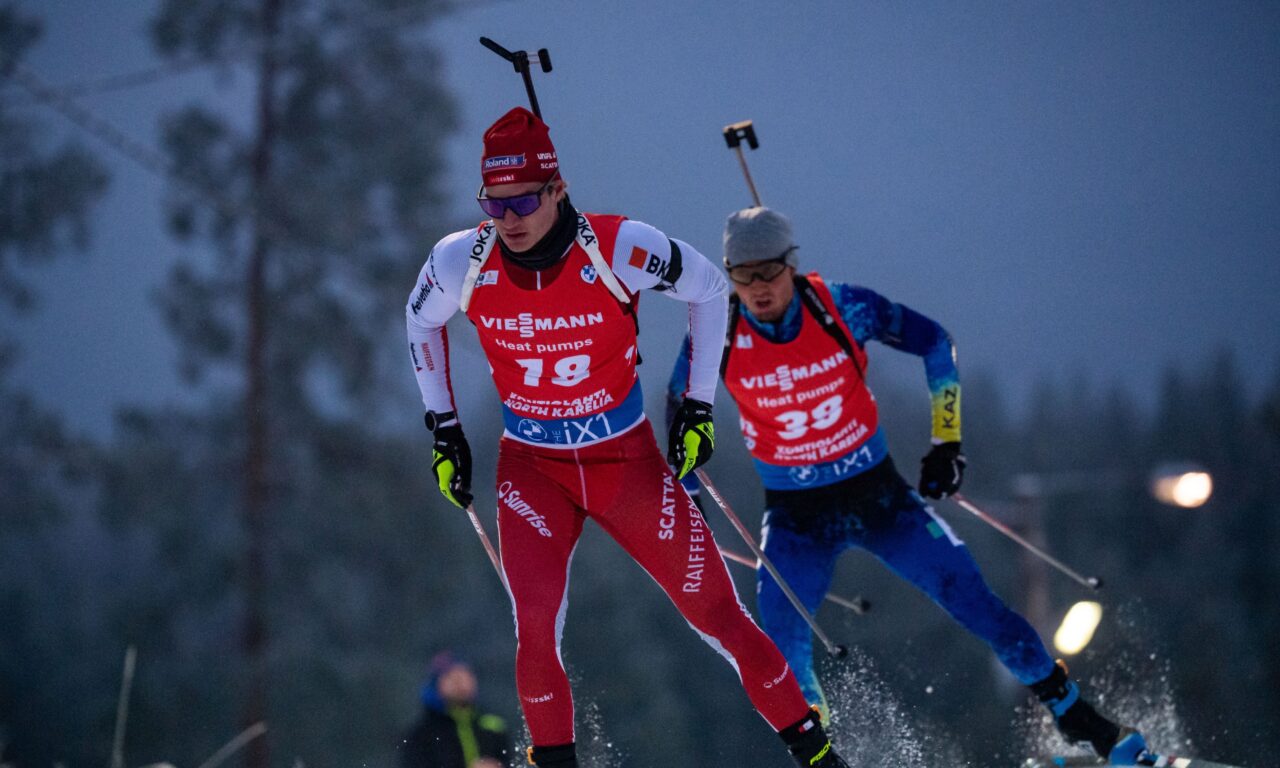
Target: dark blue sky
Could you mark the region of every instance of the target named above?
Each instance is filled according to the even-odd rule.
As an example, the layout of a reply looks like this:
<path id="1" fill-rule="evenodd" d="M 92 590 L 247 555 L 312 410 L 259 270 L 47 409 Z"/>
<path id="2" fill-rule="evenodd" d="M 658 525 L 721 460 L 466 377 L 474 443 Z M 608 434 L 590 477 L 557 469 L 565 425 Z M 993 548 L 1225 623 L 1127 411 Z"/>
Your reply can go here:
<path id="1" fill-rule="evenodd" d="M 1152 391 L 1167 364 L 1199 365 L 1219 346 L 1234 348 L 1252 391 L 1258 392 L 1280 367 L 1280 4 L 1151 2 L 803 3 L 654 1 L 642 3 L 484 2 L 426 30 L 444 58 L 464 126 L 449 148 L 459 216 L 471 219 L 481 132 L 488 123 L 525 97 L 517 75 L 475 41 L 483 33 L 512 48 L 550 48 L 556 71 L 538 77 L 539 96 L 576 203 L 585 209 L 627 213 L 688 241 L 717 259 L 723 217 L 750 201 L 736 162 L 719 135 L 723 124 L 753 118 L 763 145 L 748 158 L 765 202 L 793 217 L 802 262 L 834 279 L 863 283 L 940 320 L 958 341 L 962 371 L 994 370 L 1018 396 L 1036 379 L 1125 383 L 1140 395 Z M 100 432 L 117 402 L 154 403 L 180 396 L 171 345 L 150 299 L 182 248 L 164 236 L 160 214 L 166 185 L 87 139 L 111 163 L 114 185 L 97 214 L 91 252 L 32 275 L 44 297 L 41 313 L 14 321 L 24 354 L 17 376 L 79 425 Z M 27 64 L 52 83 L 71 83 L 155 64 L 143 30 L 157 3 L 84 0 L 26 1 L 18 5 L 46 17 L 46 36 Z M 242 73 L 195 71 L 145 87 L 87 98 L 83 103 L 130 135 L 154 146 L 161 115 L 193 100 L 213 99 L 236 110 L 249 83 Z M 660 347 L 684 319 L 656 297 L 646 302 L 646 388 L 655 393 L 675 352 Z M 919 362 L 873 351 L 874 365 L 924 391 Z M 414 279 L 417 263 L 406 265 L 406 293 Z M 48 124 L 67 131 L 52 113 L 41 113 Z"/>

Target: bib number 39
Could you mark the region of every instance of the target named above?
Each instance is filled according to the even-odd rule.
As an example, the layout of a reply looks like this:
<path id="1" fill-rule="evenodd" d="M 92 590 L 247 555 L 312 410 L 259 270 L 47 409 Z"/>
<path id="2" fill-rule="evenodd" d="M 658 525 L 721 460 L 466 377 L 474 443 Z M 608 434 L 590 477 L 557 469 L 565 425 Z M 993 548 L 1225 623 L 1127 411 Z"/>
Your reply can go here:
<path id="1" fill-rule="evenodd" d="M 842 396 L 836 395 L 823 401 L 809 411 L 794 410 L 781 413 L 776 418 L 785 427 L 777 436 L 784 440 L 794 440 L 803 436 L 811 429 L 826 429 L 836 424 L 842 415 Z"/>
<path id="2" fill-rule="evenodd" d="M 574 355 L 557 360 L 553 366 L 554 376 L 550 378 L 552 384 L 567 387 L 574 386 L 589 377 L 590 357 L 587 355 Z M 544 370 L 544 360 L 540 358 L 516 359 L 516 361 L 524 370 L 524 384 L 528 386 L 538 386 L 543 376 Z"/>

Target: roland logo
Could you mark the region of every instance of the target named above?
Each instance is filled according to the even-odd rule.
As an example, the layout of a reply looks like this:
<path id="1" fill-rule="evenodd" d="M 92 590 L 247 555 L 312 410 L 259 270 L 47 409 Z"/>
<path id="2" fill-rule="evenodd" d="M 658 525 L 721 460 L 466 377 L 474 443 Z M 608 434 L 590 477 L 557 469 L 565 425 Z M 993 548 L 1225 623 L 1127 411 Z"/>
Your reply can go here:
<path id="1" fill-rule="evenodd" d="M 526 161 L 524 153 L 516 155 L 510 155 L 489 157 L 484 159 L 484 171 L 488 171 L 507 168 L 519 168 L 524 167 Z"/>

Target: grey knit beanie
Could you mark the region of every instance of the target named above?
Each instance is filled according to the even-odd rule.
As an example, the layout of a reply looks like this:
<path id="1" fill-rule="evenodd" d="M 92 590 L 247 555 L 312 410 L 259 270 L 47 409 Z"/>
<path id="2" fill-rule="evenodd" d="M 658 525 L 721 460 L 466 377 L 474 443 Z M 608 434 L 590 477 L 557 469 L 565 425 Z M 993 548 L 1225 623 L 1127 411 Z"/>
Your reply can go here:
<path id="1" fill-rule="evenodd" d="M 724 261 L 727 268 L 747 263 L 778 258 L 786 253 L 786 264 L 793 267 L 797 265 L 796 247 L 792 239 L 791 223 L 786 216 L 765 207 L 754 207 L 738 211 L 730 215 L 726 221 L 723 238 Z"/>

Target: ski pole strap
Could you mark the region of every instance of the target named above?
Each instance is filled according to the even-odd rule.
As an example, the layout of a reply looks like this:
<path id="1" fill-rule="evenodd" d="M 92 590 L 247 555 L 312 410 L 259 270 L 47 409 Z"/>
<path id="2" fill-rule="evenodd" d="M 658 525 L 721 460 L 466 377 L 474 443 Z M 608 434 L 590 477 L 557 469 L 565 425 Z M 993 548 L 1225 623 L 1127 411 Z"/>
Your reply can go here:
<path id="1" fill-rule="evenodd" d="M 474 288 L 483 267 L 489 258 L 497 239 L 494 235 L 495 226 L 492 219 L 484 222 L 478 227 L 476 237 L 469 258 L 469 267 L 463 282 L 459 305 L 462 312 L 467 312 Z"/>

